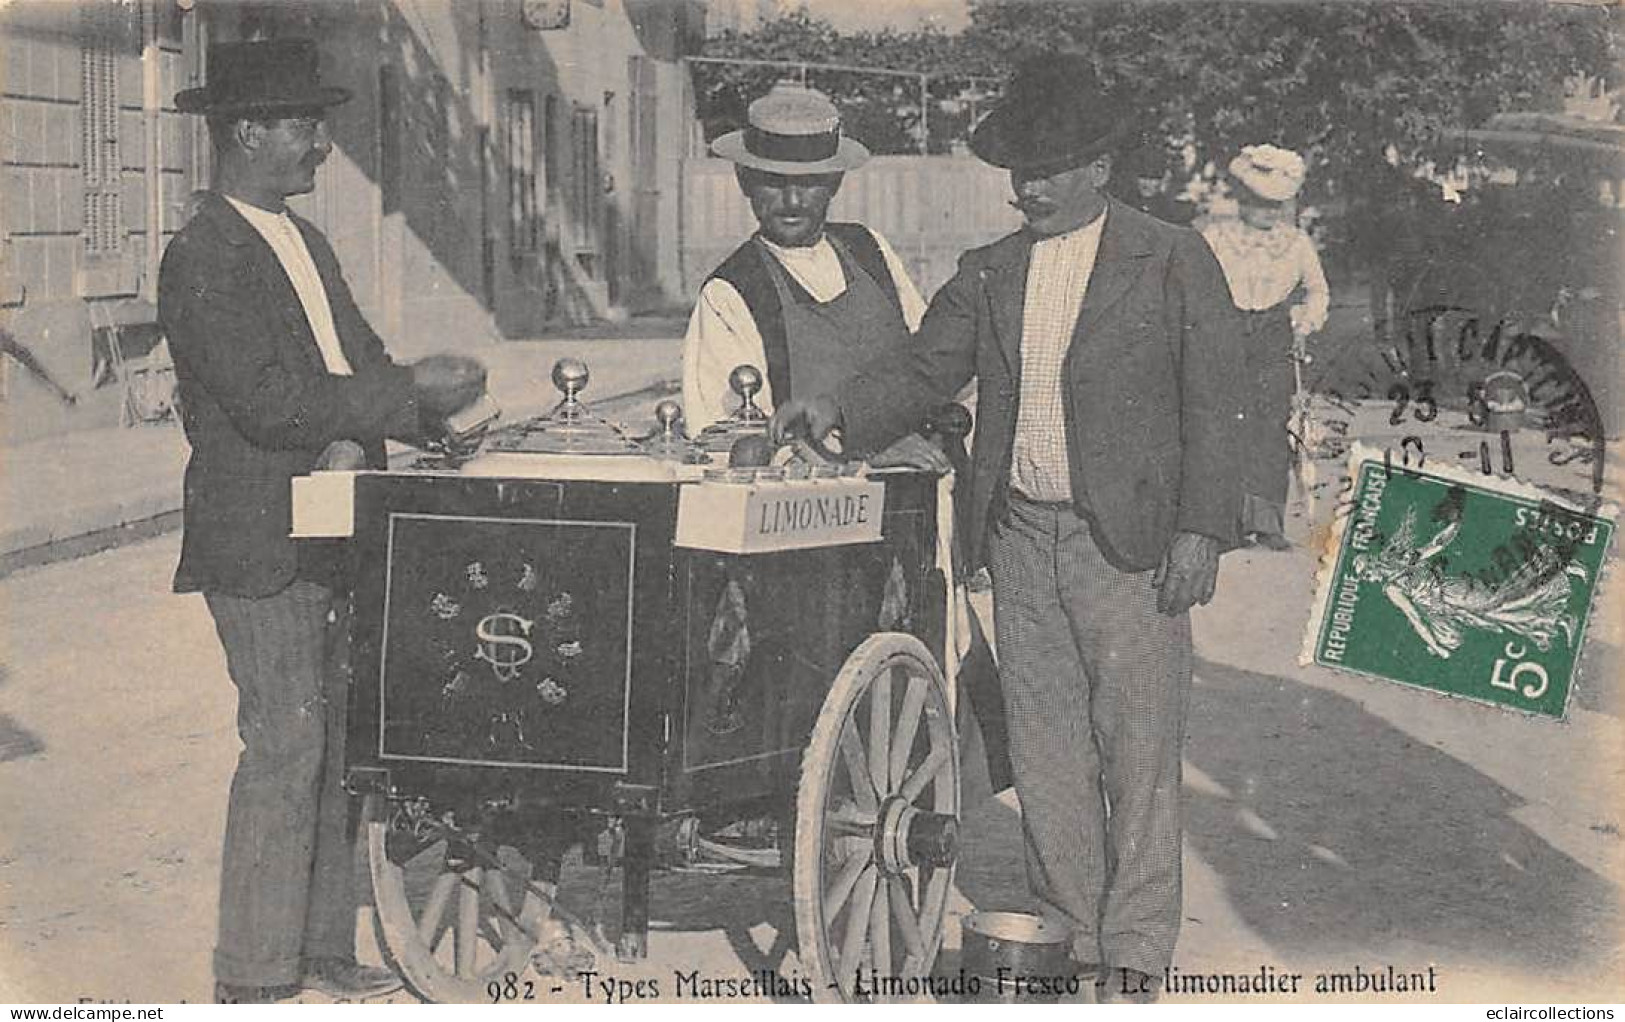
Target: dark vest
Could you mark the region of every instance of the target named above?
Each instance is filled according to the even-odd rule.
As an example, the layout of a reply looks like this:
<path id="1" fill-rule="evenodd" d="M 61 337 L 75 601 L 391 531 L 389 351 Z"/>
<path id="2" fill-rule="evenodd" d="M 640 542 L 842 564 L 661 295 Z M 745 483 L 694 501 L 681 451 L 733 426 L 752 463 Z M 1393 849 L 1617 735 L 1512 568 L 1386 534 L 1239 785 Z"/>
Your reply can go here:
<path id="1" fill-rule="evenodd" d="M 847 290 L 829 303 L 818 302 L 788 274 L 756 236 L 733 252 L 712 275 L 731 284 L 747 304 L 762 339 L 766 363 L 765 370 L 774 405 L 779 407 L 797 393 L 807 397 L 829 390 L 872 356 L 908 338 L 909 332 L 903 317 L 896 284 L 876 239 L 864 226 L 851 223 L 830 223 L 824 228 L 846 276 Z M 791 332 L 797 336 L 794 349 L 789 340 Z"/>

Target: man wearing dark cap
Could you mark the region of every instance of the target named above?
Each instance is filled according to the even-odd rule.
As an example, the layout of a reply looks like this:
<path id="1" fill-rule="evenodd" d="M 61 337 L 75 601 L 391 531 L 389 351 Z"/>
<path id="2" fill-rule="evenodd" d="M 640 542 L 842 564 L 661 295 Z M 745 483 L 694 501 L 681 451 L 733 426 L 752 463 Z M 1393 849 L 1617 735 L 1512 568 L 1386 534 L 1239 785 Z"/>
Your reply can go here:
<path id="1" fill-rule="evenodd" d="M 328 242 L 312 224 L 288 212 L 284 199 L 313 190 L 316 169 L 333 147 L 323 118 L 348 92 L 320 84 L 314 43 L 290 39 L 217 45 L 209 50 L 207 86 L 177 94 L 177 109 L 207 116 L 217 166 L 214 188 L 166 251 L 159 277 L 159 315 L 173 350 L 191 453 L 185 476 L 183 545 L 174 588 L 205 594 L 238 694 L 238 725 L 243 747 L 231 790 L 223 855 L 218 938 L 214 957 L 215 999 L 226 1003 L 279 1001 L 305 987 L 346 999 L 383 994 L 400 985 L 393 973 L 355 962 L 351 803 L 340 786 L 347 575 L 343 545 L 291 539 L 291 479 L 320 465 L 383 467 L 383 438 L 419 439 L 444 429 L 444 419 L 477 400 L 484 387 L 484 368 L 463 356 L 432 356 L 411 366 L 394 364 L 356 306 Z"/>
<path id="2" fill-rule="evenodd" d="M 962 257 L 957 274 L 934 297 L 914 345 L 871 362 L 824 397 L 782 404 L 774 420 L 775 433 L 843 431 L 846 445 L 861 452 L 881 448 L 975 376 L 979 414 L 971 471 L 970 544 L 993 575 L 997 648 L 1026 846 L 1029 885 L 1044 911 L 1073 927 L 1076 961 L 1095 973 L 1101 1000 L 1154 1000 L 1176 943 L 1181 908 L 1181 756 L 1192 661 L 1189 608 L 1212 597 L 1220 551 L 1236 543 L 1240 338 L 1220 267 L 1199 236 L 1104 197 L 1114 155 L 1128 140 L 1126 112 L 1092 87 L 1088 64 L 1079 58 L 1051 56 L 1024 67 L 970 142 L 981 159 L 1008 169 L 1024 229 Z"/>

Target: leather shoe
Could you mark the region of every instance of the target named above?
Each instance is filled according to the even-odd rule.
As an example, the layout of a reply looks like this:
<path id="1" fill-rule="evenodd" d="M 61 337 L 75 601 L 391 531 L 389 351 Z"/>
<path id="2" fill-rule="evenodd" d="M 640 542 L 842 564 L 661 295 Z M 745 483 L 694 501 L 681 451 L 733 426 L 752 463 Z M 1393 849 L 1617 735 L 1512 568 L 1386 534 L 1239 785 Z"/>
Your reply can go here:
<path id="1" fill-rule="evenodd" d="M 308 961 L 300 984 L 306 989 L 319 992 L 335 998 L 354 1000 L 380 996 L 400 989 L 403 983 L 400 977 L 390 970 L 362 965 L 353 961 L 335 958 L 322 958 Z"/>
<path id="2" fill-rule="evenodd" d="M 231 984 L 217 981 L 214 986 L 213 1001 L 217 1004 L 272 1004 L 295 997 L 300 992 L 299 987 L 289 984 L 262 986 Z"/>
<path id="3" fill-rule="evenodd" d="M 1097 1003 L 1155 1003 L 1159 997 L 1163 977 L 1150 975 L 1135 969 L 1124 967 L 1112 967 L 1103 970 L 1096 980 Z"/>

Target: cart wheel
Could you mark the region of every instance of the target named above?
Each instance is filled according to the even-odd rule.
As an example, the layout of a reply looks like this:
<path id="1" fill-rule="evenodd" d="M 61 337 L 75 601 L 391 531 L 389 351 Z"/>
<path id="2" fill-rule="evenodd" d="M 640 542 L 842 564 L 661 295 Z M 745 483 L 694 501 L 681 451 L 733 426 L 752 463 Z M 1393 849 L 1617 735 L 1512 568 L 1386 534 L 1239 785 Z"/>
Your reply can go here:
<path id="1" fill-rule="evenodd" d="M 960 767 L 953 719 L 941 674 L 925 646 L 911 635 L 884 633 L 871 636 L 848 657 L 826 697 L 803 759 L 797 803 L 793 887 L 801 962 L 813 985 L 813 999 L 826 1002 L 905 1000 L 918 996 L 917 980 L 930 974 L 942 938 L 957 853 Z"/>
<path id="2" fill-rule="evenodd" d="M 503 854 L 504 868 L 485 867 L 476 862 L 450 859 L 446 840 L 415 846 L 409 856 L 391 848 L 389 822 L 372 820 L 368 825 L 368 848 L 378 920 L 389 952 L 412 987 L 425 998 L 436 1003 L 489 1003 L 493 998 L 487 984 L 502 984 L 507 976 L 522 977 L 538 933 L 549 917 L 545 900 L 528 886 L 528 868 L 512 863 Z"/>

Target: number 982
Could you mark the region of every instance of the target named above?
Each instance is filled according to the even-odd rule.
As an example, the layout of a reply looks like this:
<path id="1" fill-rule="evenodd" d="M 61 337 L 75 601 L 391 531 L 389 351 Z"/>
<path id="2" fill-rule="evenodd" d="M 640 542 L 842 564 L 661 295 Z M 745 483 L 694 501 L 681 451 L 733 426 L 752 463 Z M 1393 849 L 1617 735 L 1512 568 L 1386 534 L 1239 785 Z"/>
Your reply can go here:
<path id="1" fill-rule="evenodd" d="M 534 983 L 530 980 L 521 981 L 515 972 L 507 972 L 498 980 L 492 980 L 486 984 L 486 992 L 493 1004 L 509 1001 L 522 1000 L 527 1001 L 534 1000 Z"/>

